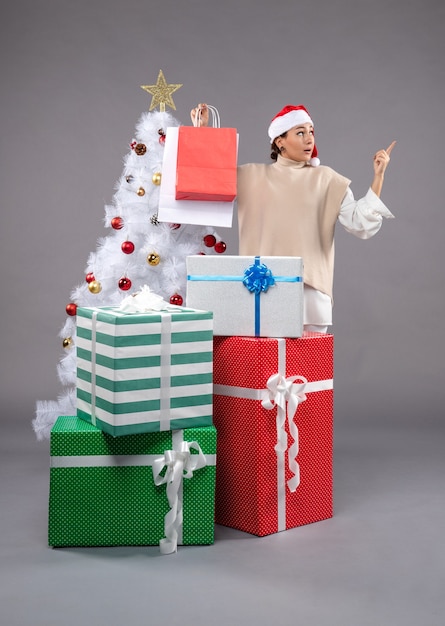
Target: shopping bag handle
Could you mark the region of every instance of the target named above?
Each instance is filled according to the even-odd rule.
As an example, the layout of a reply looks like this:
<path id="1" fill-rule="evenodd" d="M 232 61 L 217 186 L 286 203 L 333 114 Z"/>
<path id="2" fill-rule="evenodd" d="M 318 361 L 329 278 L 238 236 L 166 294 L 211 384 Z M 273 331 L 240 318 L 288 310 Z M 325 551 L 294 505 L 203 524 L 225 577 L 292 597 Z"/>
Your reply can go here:
<path id="1" fill-rule="evenodd" d="M 218 110 L 212 105 L 206 105 L 209 110 L 212 114 L 212 127 L 215 128 L 220 128 L 220 116 Z M 195 127 L 199 126 L 198 122 L 200 121 L 201 115 L 201 109 L 199 109 L 195 118 L 194 125 Z"/>

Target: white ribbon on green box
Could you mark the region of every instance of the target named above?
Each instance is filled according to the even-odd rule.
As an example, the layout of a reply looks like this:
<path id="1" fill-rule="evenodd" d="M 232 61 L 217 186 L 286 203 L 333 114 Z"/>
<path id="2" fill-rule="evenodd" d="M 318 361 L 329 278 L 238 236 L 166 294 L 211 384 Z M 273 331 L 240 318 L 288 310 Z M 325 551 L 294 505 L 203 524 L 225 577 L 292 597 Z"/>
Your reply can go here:
<path id="1" fill-rule="evenodd" d="M 294 421 L 299 404 L 306 400 L 306 394 L 333 389 L 333 379 L 329 379 L 309 382 L 304 376 L 293 376 L 286 378 L 286 342 L 284 338 L 277 338 L 278 354 L 278 372 L 269 377 L 265 389 L 247 388 L 235 386 L 214 384 L 214 394 L 252 400 L 260 401 L 265 409 L 270 410 L 277 408 L 276 425 L 276 433 L 277 441 L 274 449 L 277 457 L 277 495 L 278 517 L 278 531 L 286 530 L 286 492 L 285 469 L 285 452 L 288 452 L 288 466 L 292 473 L 292 477 L 287 483 L 287 488 L 294 493 L 300 483 L 300 468 L 297 459 L 299 449 L 298 428 Z M 293 439 L 292 445 L 288 448 L 288 438 L 285 429 L 286 415 L 290 433 Z"/>
<path id="2" fill-rule="evenodd" d="M 77 415 L 113 435 L 119 435 L 211 425 L 213 408 L 213 328 L 212 313 L 179 307 L 145 313 L 123 311 L 115 307 L 93 308 L 79 307 L 77 313 Z"/>
<path id="3" fill-rule="evenodd" d="M 182 529 L 183 515 L 182 482 L 184 477 L 188 479 L 193 477 L 193 472 L 207 465 L 206 458 L 197 442 L 182 441 L 178 444 L 177 435 L 180 431 L 173 431 L 173 446 L 180 449 L 167 450 L 163 456 L 154 460 L 152 468 L 154 481 L 156 485 L 166 484 L 166 491 L 170 509 L 165 516 L 164 525 L 165 538 L 160 540 L 160 550 L 162 554 L 170 554 L 177 551 L 178 538 Z M 191 449 L 195 449 L 199 454 L 191 455 Z M 165 475 L 161 474 L 166 467 Z"/>

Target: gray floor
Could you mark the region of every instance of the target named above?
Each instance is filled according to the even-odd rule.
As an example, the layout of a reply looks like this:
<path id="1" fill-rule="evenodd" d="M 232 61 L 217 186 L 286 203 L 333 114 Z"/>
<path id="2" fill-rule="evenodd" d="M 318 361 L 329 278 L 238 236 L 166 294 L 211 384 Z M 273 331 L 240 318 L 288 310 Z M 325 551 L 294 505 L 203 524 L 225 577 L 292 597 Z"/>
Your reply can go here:
<path id="1" fill-rule="evenodd" d="M 215 545 L 206 547 L 181 547 L 176 555 L 160 556 L 157 548 L 49 549 L 46 543 L 48 480 L 48 442 L 36 443 L 27 419 L 17 416 L 17 420 L 3 423 L 1 442 L 0 624 L 7 626 L 136 625 L 158 624 L 196 626 L 290 624 L 322 626 L 442 626 L 445 622 L 445 573 L 444 432 L 429 426 L 390 427 L 376 424 L 336 425 L 336 513 L 334 519 L 262 538 L 217 526 Z"/>

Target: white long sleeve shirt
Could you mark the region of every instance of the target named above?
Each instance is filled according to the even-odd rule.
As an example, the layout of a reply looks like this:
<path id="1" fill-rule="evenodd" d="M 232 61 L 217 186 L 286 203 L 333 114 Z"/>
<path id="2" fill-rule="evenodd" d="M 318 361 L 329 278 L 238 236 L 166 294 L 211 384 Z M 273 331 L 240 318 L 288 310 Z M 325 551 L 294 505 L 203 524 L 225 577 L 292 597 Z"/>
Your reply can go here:
<path id="1" fill-rule="evenodd" d="M 365 196 L 356 201 L 352 191 L 349 187 L 342 202 L 338 220 L 346 231 L 362 239 L 367 239 L 373 236 L 380 230 L 383 218 L 394 218 L 394 216 L 376 194 L 370 188 Z M 306 330 L 317 330 L 321 332 L 326 332 L 328 326 L 332 325 L 332 306 L 331 297 L 305 284 L 304 291 L 304 325 Z"/>

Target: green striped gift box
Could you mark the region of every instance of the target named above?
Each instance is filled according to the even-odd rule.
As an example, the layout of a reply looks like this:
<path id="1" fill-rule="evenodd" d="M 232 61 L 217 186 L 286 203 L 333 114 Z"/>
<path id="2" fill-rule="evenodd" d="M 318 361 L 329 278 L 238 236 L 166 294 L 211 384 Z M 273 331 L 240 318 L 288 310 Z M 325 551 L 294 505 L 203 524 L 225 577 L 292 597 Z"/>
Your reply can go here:
<path id="1" fill-rule="evenodd" d="M 213 404 L 213 316 L 211 312 L 179 307 L 157 312 L 131 313 L 121 311 L 116 307 L 93 308 L 77 307 L 77 416 L 114 436 L 212 425 Z"/>
<path id="2" fill-rule="evenodd" d="M 50 451 L 51 455 L 48 540 L 50 546 L 102 546 L 157 545 L 165 536 L 165 517 L 170 509 L 165 484 L 155 485 L 152 466 L 154 461 L 168 450 L 178 450 L 182 441 L 198 443 L 205 457 L 206 465 L 194 471 L 192 477 L 183 479 L 180 487 L 181 493 L 183 520 L 178 536 L 178 545 L 212 544 L 214 540 L 214 504 L 216 461 L 216 430 L 214 426 L 124 436 L 115 438 L 74 416 L 58 418 L 51 432 Z"/>

